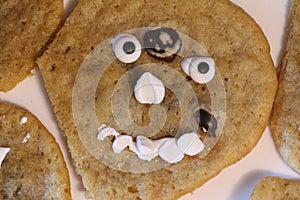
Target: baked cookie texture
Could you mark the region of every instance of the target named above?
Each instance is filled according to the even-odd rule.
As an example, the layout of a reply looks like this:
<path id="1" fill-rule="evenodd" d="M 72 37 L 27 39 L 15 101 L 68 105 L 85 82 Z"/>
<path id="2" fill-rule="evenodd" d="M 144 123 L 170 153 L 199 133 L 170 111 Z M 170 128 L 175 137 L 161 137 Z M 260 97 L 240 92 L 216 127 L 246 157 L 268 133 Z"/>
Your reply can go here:
<path id="1" fill-rule="evenodd" d="M 56 31 L 61 20 L 63 9 L 63 0 L 47 0 L 43 1 L 37 0 L 21 0 L 23 1 L 13 0 L 8 1 L 2 0 L 0 2 L 0 61 L 0 91 L 7 91 L 13 88 L 30 74 L 35 65 L 35 59 L 40 56 L 46 45 L 53 37 L 53 33 Z"/>
<path id="2" fill-rule="evenodd" d="M 289 18 L 289 30 L 286 50 L 282 64 L 279 70 L 279 85 L 271 117 L 270 126 L 276 146 L 283 159 L 300 175 L 300 161 L 299 157 L 300 153 L 300 115 L 299 117 L 300 109 L 300 60 L 299 55 L 300 51 L 299 47 L 300 43 L 300 8 L 299 1 L 292 1 L 292 5 Z"/>
<path id="3" fill-rule="evenodd" d="M 7 147 L 11 149 L 3 160 L 0 170 L 0 199 L 67 199 L 65 200 L 71 199 L 69 174 L 61 151 L 54 138 L 41 123 L 39 120 L 26 110 L 11 104 L 0 102 L 0 147 Z"/>
<path id="4" fill-rule="evenodd" d="M 277 86 L 276 73 L 270 55 L 269 45 L 262 31 L 252 18 L 240 8 L 228 1 L 221 0 L 211 1 L 202 0 L 196 1 L 153 1 L 79 1 L 77 6 L 67 20 L 63 28 L 58 32 L 57 36 L 46 52 L 37 61 L 60 127 L 67 139 L 67 143 L 72 156 L 77 173 L 82 176 L 84 186 L 87 190 L 87 198 L 96 199 L 175 199 L 194 190 L 218 174 L 226 167 L 233 164 L 246 156 L 257 143 L 266 127 L 271 110 Z M 217 143 L 208 155 L 202 159 L 196 156 L 192 157 L 186 157 L 180 162 L 149 173 L 127 173 L 112 169 L 104 165 L 98 160 L 85 148 L 80 139 L 73 120 L 72 107 L 72 91 L 78 70 L 87 55 L 100 43 L 106 39 L 127 30 L 148 26 L 162 26 L 171 28 L 189 36 L 202 45 L 214 60 L 224 82 L 226 93 L 226 119 L 222 134 Z M 152 62 L 162 63 L 172 67 L 184 75 L 180 67 L 180 58 L 176 57 L 173 61 L 157 60 L 143 52 L 139 60 L 131 65 L 125 65 L 115 60 L 109 67 L 99 82 L 95 100 L 97 115 L 109 120 L 111 110 L 105 106 L 110 94 L 106 92 L 112 90 L 121 74 L 131 67 L 138 64 Z M 140 115 L 132 112 L 136 107 L 133 99 L 130 109 L 133 116 Z M 202 92 L 207 93 L 207 89 L 204 84 Z M 195 88 L 201 98 L 201 90 Z M 141 108 L 139 113 L 149 111 Z M 104 88 L 102 84 L 108 84 Z M 138 121 L 143 125 L 144 121 Z"/>
<path id="5" fill-rule="evenodd" d="M 251 196 L 250 200 L 294 200 L 299 199 L 300 195 L 300 182 L 295 180 L 283 179 L 285 178 L 267 176 L 258 181 L 258 182 L 255 187 Z"/>

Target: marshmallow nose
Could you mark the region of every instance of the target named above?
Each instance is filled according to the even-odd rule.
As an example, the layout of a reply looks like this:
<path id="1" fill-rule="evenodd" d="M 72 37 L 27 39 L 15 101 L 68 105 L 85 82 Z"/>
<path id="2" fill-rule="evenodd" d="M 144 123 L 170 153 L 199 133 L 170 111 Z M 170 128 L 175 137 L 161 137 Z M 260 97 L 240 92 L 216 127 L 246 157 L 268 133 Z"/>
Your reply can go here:
<path id="1" fill-rule="evenodd" d="M 149 72 L 145 72 L 145 73 L 141 75 L 139 79 L 137 81 L 134 90 L 134 94 L 137 101 L 143 104 L 159 104 L 163 101 L 165 94 L 165 89 L 164 85 L 161 80 Z"/>

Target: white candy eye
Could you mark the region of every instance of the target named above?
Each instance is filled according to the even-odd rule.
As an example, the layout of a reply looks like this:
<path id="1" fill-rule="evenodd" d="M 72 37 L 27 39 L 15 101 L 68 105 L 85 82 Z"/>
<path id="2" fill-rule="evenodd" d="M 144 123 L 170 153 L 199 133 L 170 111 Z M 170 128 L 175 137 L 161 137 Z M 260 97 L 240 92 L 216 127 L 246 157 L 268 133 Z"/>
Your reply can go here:
<path id="1" fill-rule="evenodd" d="M 125 63 L 131 63 L 135 61 L 140 57 L 141 53 L 141 45 L 135 36 L 128 34 L 120 34 L 111 40 L 112 44 L 113 51 L 118 60 Z"/>
<path id="2" fill-rule="evenodd" d="M 215 64 L 212 58 L 206 57 L 190 57 L 185 59 L 181 62 L 181 66 L 184 72 L 191 77 L 194 81 L 198 83 L 203 84 L 207 83 L 212 80 L 215 74 Z"/>

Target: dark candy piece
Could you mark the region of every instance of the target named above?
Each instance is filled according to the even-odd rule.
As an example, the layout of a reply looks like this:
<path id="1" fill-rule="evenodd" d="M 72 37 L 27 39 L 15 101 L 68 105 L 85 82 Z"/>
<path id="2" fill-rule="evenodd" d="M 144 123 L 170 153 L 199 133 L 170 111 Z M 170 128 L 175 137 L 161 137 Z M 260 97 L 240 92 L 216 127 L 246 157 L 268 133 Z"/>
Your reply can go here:
<path id="1" fill-rule="evenodd" d="M 203 109 L 200 109 L 198 112 L 199 119 L 199 124 L 203 130 L 207 133 L 208 136 L 212 136 L 216 137 L 216 134 L 215 134 L 217 127 L 217 121 L 215 117 L 207 111 Z"/>
<path id="2" fill-rule="evenodd" d="M 158 28 L 160 29 L 151 30 L 146 32 L 143 39 L 144 47 L 148 53 L 154 57 L 161 59 L 169 60 L 173 59 L 180 49 L 182 44 L 182 42 L 180 38 L 178 33 L 174 30 L 169 28 Z"/>

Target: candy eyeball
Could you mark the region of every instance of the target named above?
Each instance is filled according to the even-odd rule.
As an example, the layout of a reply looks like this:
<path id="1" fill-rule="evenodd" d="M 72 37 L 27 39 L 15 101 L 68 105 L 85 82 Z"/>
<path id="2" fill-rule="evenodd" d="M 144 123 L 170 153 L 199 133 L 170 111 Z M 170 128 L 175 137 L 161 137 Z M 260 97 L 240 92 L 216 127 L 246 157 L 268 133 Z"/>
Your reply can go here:
<path id="1" fill-rule="evenodd" d="M 135 36 L 128 34 L 120 34 L 113 38 L 112 41 L 112 48 L 114 53 L 118 60 L 119 60 L 124 63 L 132 63 L 134 62 L 140 57 L 142 48 L 140 43 Z"/>
<path id="2" fill-rule="evenodd" d="M 188 57 L 190 58 L 185 58 L 181 63 L 182 70 L 188 75 L 196 82 L 202 84 L 208 83 L 208 82 L 212 80 L 215 74 L 215 64 L 213 59 L 209 57 Z"/>

